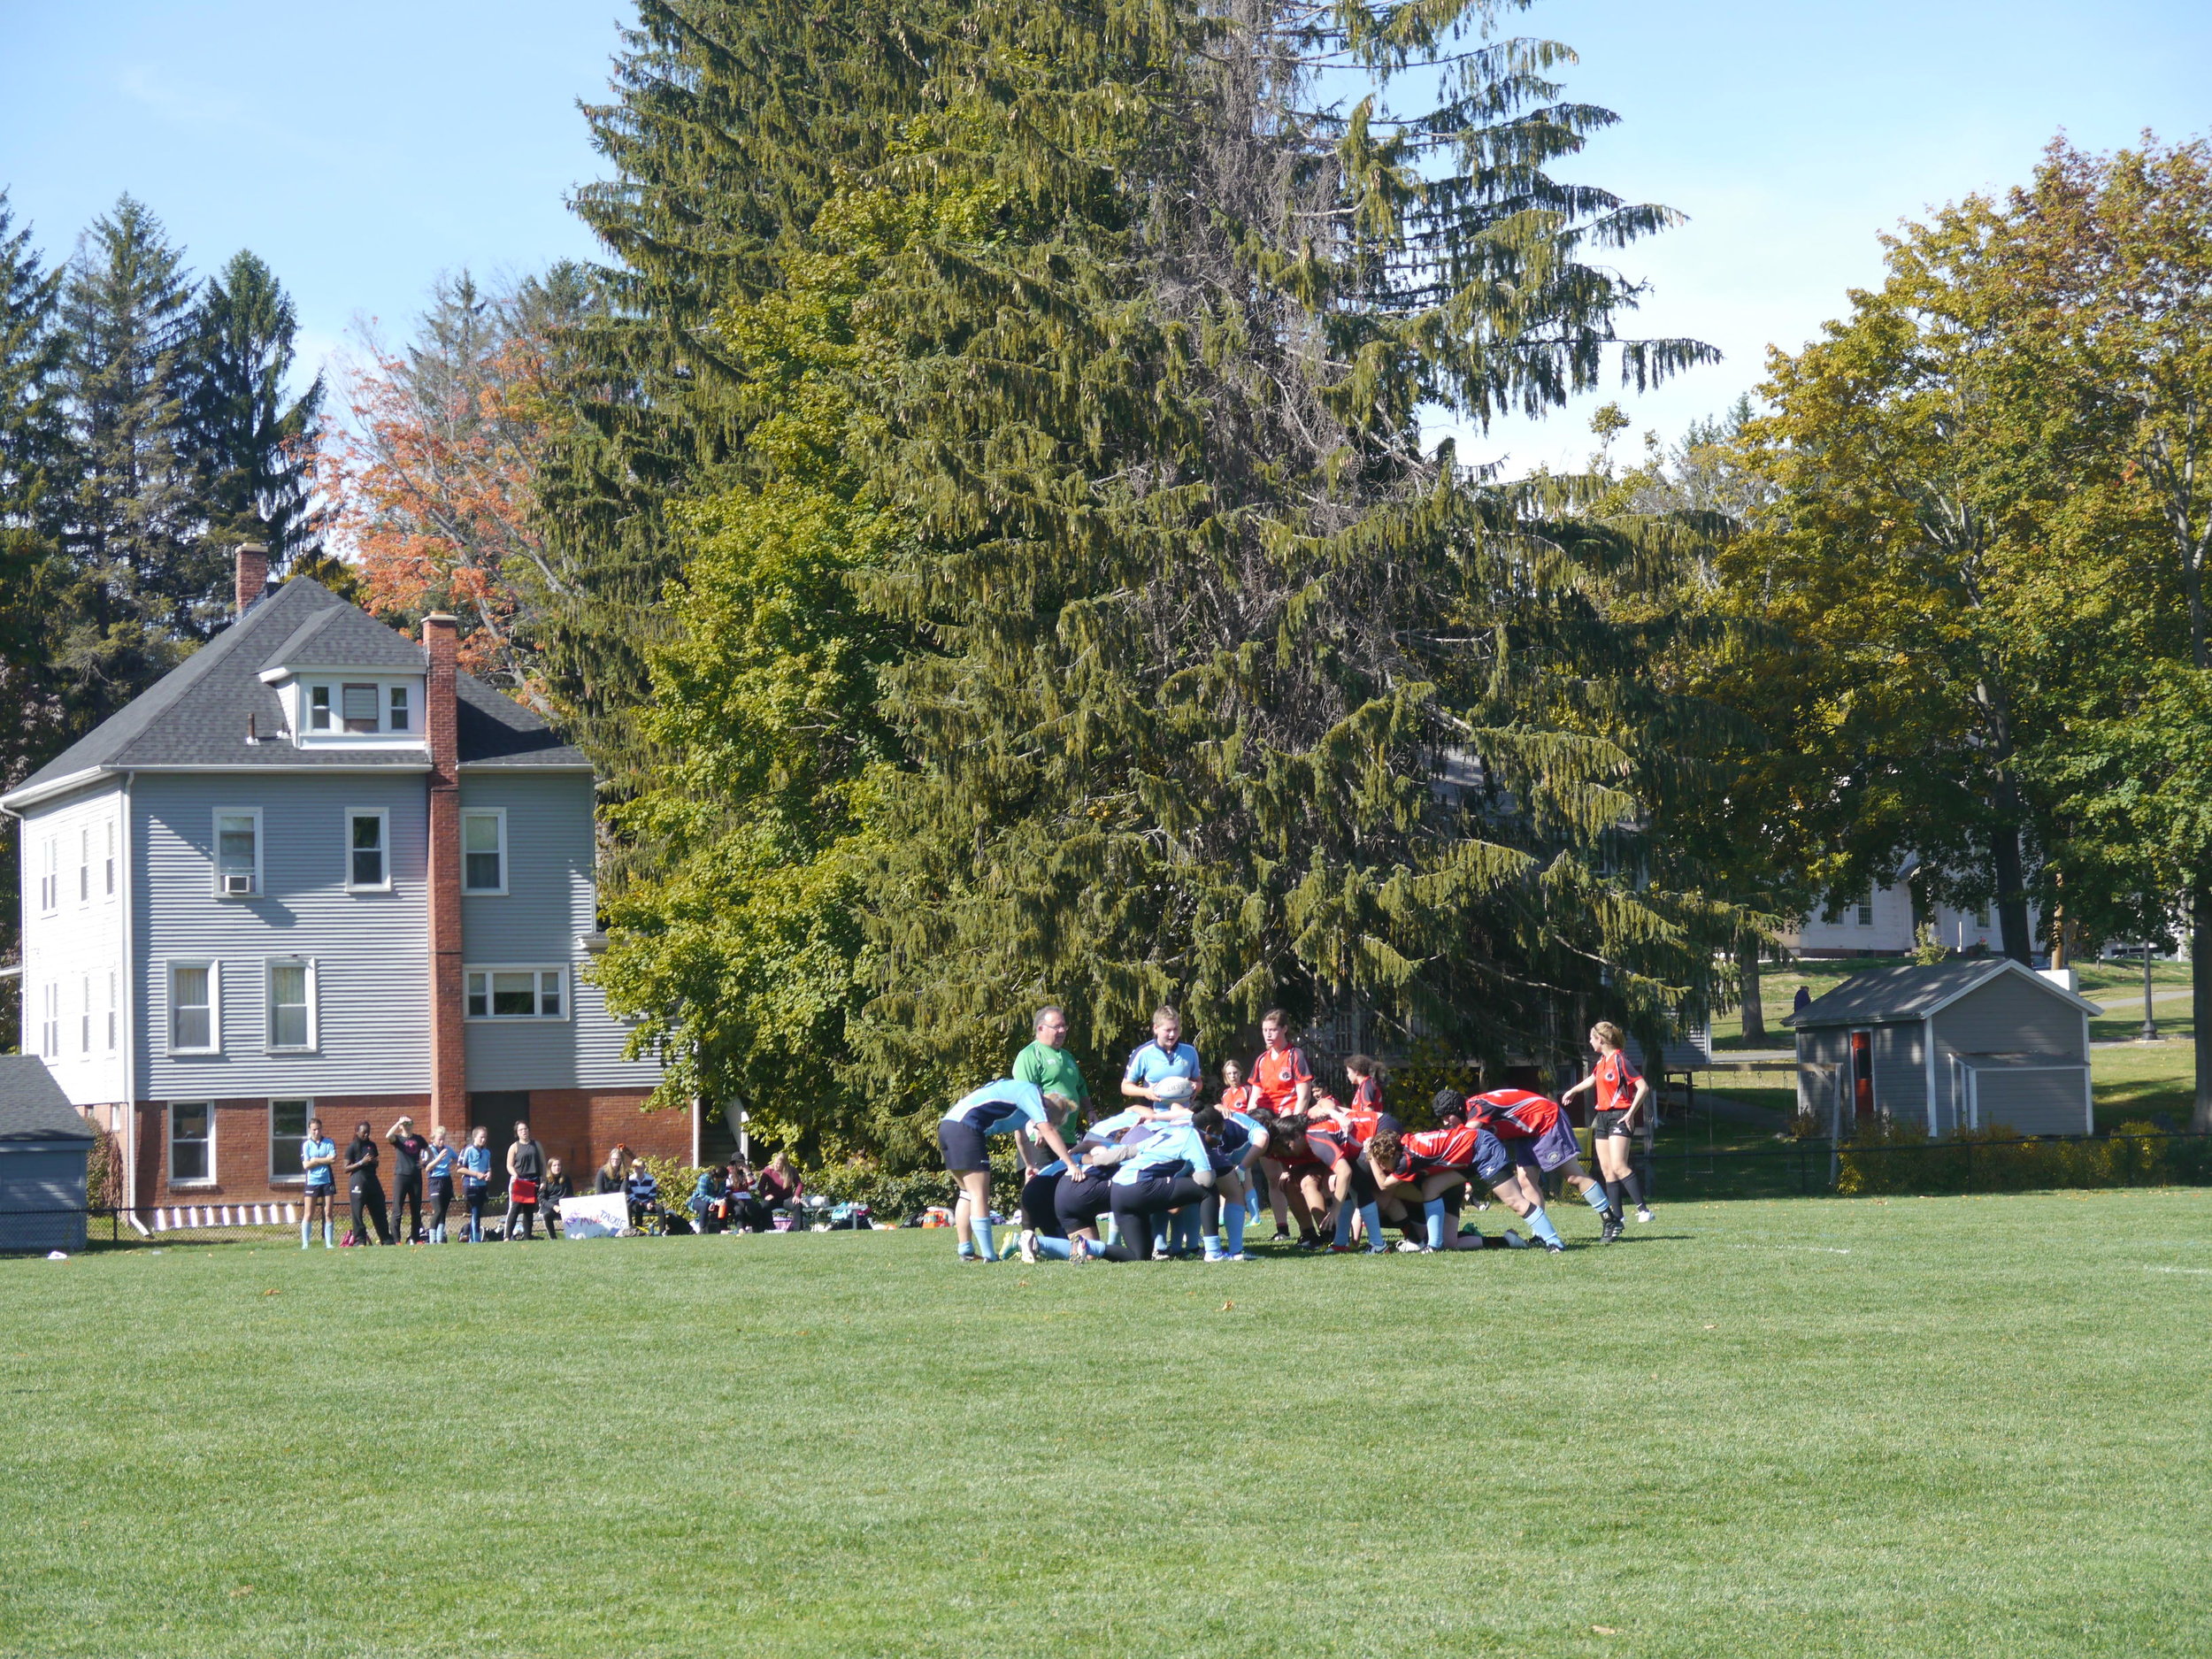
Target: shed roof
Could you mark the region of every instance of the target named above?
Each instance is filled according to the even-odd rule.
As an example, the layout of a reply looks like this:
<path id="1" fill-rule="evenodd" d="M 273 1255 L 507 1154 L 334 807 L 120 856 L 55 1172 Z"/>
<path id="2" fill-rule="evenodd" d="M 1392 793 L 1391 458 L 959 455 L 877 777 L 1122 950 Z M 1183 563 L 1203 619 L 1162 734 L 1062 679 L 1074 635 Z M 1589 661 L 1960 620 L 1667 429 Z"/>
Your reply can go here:
<path id="1" fill-rule="evenodd" d="M 1907 964 L 1872 970 L 1853 977 L 1781 1023 L 1796 1029 L 1919 1021 L 2008 973 L 2016 974 L 2043 992 L 2094 1016 L 2102 1009 L 2008 957 L 1961 958 L 1926 965 Z"/>
<path id="2" fill-rule="evenodd" d="M 426 662 L 421 647 L 310 579 L 298 577 L 250 606 L 241 618 L 133 701 L 11 791 L 4 801 L 36 795 L 58 781 L 88 772 L 181 767 L 294 770 L 381 767 L 420 772 L 426 763 L 422 752 L 404 749 L 300 748 L 288 741 L 245 741 L 249 716 L 265 739 L 285 730 L 278 692 L 258 678 L 265 669 L 285 665 L 422 671 Z M 534 713 L 472 675 L 457 675 L 459 761 L 464 766 L 587 768 L 588 760 Z"/>
<path id="3" fill-rule="evenodd" d="M 0 1142 L 73 1138 L 92 1141 L 96 1133 L 73 1106 L 41 1057 L 30 1055 L 0 1056 Z"/>

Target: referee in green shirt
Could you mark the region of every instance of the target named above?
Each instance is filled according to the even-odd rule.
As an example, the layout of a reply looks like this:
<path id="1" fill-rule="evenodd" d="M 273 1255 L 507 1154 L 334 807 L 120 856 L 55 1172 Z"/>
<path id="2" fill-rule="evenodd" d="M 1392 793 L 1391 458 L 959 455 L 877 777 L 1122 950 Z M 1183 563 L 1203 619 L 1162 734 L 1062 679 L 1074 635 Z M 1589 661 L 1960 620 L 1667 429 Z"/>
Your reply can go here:
<path id="1" fill-rule="evenodd" d="M 1016 1079 L 1033 1084 L 1046 1094 L 1058 1094 L 1077 1104 L 1084 1118 L 1088 1118 L 1088 1094 L 1077 1064 L 1064 1048 L 1070 1025 L 1062 1008 L 1049 1005 L 1039 1010 L 1034 1019 L 1034 1041 L 1018 1053 L 1010 1075 Z"/>

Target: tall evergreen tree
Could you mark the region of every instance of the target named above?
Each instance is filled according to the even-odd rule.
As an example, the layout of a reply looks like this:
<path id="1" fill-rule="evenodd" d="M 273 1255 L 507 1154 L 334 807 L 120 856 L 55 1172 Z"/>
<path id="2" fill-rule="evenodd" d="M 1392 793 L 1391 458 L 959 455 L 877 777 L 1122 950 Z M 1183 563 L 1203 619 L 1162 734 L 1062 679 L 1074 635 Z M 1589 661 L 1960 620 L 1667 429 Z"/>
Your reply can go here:
<path id="1" fill-rule="evenodd" d="M 80 720 L 94 721 L 127 702 L 219 626 L 229 611 L 225 555 L 203 535 L 196 483 L 183 442 L 180 357 L 189 327 L 192 286 L 157 218 L 127 195 L 84 236 L 62 289 L 62 322 L 69 344 L 62 373 L 74 474 L 64 534 L 73 583 L 54 657 Z"/>
<path id="2" fill-rule="evenodd" d="M 1554 405 L 1618 363 L 1641 385 L 1708 355 L 1693 342 L 1617 338 L 1637 291 L 1585 257 L 1663 227 L 1671 216 L 1550 175 L 1609 114 L 1559 99 L 1555 44 L 1485 38 L 1487 7 L 1409 5 L 1323 12 L 1261 4 L 1223 9 L 1010 7 L 878 32 L 856 6 L 822 14 L 841 59 L 803 84 L 762 7 L 685 6 L 680 49 L 727 78 L 721 139 L 697 134 L 692 81 L 628 103 L 623 203 L 658 201 L 681 246 L 645 240 L 635 257 L 671 286 L 718 268 L 730 291 L 708 347 L 750 479 L 805 482 L 871 510 L 849 584 L 909 648 L 872 673 L 899 756 L 866 772 L 864 972 L 876 995 L 847 1039 L 879 1101 L 990 1071 L 1028 998 L 1066 998 L 1094 1050 L 1113 1044 L 1164 995 L 1184 1001 L 1219 1043 L 1279 997 L 1494 1057 L 1563 1055 L 1572 1021 L 1607 1009 L 1655 1033 L 1703 988 L 1735 921 L 1647 831 L 1644 793 L 1698 739 L 1700 717 L 1652 674 L 1666 618 L 1621 602 L 1663 579 L 1649 549 L 1560 482 L 1503 488 L 1424 446 L 1423 410 L 1441 403 L 1473 420 Z M 811 374 L 852 412 L 828 424 L 836 466 L 747 425 L 745 388 L 787 374 L 825 266 L 839 289 Z M 661 197 L 629 175 L 649 156 L 671 176 L 718 146 L 749 166 L 718 202 L 710 174 Z M 798 119 L 811 96 L 857 88 L 849 119 Z M 1442 104 L 1394 111 L 1386 90 L 1442 79 Z M 883 131 L 872 152 L 843 142 L 871 115 Z M 751 273 L 762 264 L 791 279 L 781 296 Z"/>
<path id="3" fill-rule="evenodd" d="M 314 453 L 324 388 L 319 373 L 300 397 L 288 398 L 286 388 L 296 364 L 296 315 L 293 303 L 265 262 L 243 250 L 204 286 L 191 314 L 182 346 L 182 445 L 197 476 L 209 534 L 219 547 L 250 539 L 268 546 L 273 569 L 314 552 L 319 541 L 319 526 L 311 507 Z"/>

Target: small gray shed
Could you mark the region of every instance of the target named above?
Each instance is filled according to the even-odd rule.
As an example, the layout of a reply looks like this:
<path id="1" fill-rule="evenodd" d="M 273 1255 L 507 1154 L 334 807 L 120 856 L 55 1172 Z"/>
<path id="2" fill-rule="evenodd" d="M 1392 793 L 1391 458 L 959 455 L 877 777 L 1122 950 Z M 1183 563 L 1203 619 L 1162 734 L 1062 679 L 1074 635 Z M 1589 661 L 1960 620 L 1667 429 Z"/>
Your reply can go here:
<path id="1" fill-rule="evenodd" d="M 1879 969 L 1855 976 L 1783 1022 L 1795 1031 L 1799 1100 L 1832 1132 L 1886 1113 L 1896 1122 L 1924 1124 L 1931 1137 L 2002 1125 L 2025 1134 L 2086 1134 L 2094 1132 L 2089 1064 L 2089 1018 L 2102 1010 L 2059 982 L 2004 957 L 1986 957 Z"/>
<path id="2" fill-rule="evenodd" d="M 0 1252 L 82 1250 L 87 1240 L 87 1166 L 96 1132 L 75 1109 L 37 1056 L 0 1055 Z"/>

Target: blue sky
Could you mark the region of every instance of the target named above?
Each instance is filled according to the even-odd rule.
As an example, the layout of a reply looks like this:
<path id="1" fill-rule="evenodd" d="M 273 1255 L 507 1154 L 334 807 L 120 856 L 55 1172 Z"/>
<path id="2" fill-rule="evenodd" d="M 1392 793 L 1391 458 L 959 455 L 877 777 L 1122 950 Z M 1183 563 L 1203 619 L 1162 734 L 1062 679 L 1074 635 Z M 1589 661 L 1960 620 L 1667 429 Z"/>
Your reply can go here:
<path id="1" fill-rule="evenodd" d="M 66 251 L 81 227 L 127 189 L 157 211 L 204 273 L 246 245 L 266 257 L 297 298 L 311 353 L 336 349 L 359 318 L 402 330 L 441 270 L 526 270 L 595 250 L 563 204 L 566 188 L 599 171 L 575 103 L 603 96 L 621 0 L 395 0 L 282 9 L 224 1 L 0 1 L 0 181 L 50 257 Z M 1651 396 L 1622 399 L 1637 427 L 1672 434 L 1756 383 L 1768 344 L 1794 348 L 1846 307 L 1845 288 L 1879 279 L 1878 232 L 1947 199 L 2022 180 L 2056 130 L 2093 149 L 2128 142 L 2147 125 L 2168 138 L 2212 132 L 2212 8 L 2201 1 L 1865 0 L 1848 4 L 1543 0 L 1513 26 L 1571 43 L 1582 59 L 1567 75 L 1569 96 L 1609 105 L 1624 119 L 1567 173 L 1689 213 L 1690 224 L 1623 257 L 1623 268 L 1655 285 L 1636 326 L 1710 341 L 1727 358 Z M 1591 449 L 1586 418 L 1601 396 L 1536 426 L 1517 422 L 1463 440 L 1471 455 L 1571 465 Z"/>

